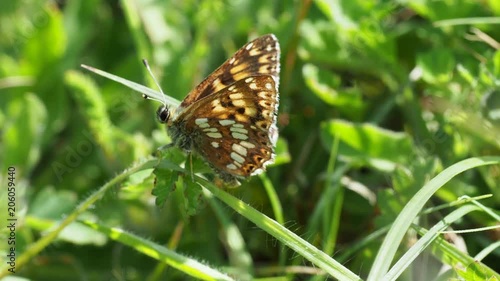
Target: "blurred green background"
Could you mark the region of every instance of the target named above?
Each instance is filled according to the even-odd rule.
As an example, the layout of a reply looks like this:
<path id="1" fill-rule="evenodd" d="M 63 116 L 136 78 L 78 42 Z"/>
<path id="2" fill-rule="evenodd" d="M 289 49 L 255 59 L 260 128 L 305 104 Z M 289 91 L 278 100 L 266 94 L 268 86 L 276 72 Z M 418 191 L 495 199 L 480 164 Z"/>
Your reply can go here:
<path id="1" fill-rule="evenodd" d="M 427 181 L 448 166 L 471 156 L 500 155 L 500 2 L 496 0 L 348 1 L 337 0 L 297 1 L 174 1 L 25 0 L 14 1 L 0 0 L 0 139 L 1 225 L 6 219 L 7 168 L 16 166 L 17 248 L 18 256 L 92 192 L 135 162 L 150 156 L 156 148 L 170 142 L 164 127 L 156 121 L 156 102 L 143 100 L 139 93 L 80 68 L 80 64 L 90 65 L 155 89 L 140 59 L 147 58 L 166 93 L 179 100 L 246 42 L 267 32 L 276 34 L 282 50 L 279 121 L 280 136 L 277 163 L 268 167 L 267 175 L 275 187 L 284 210 L 285 226 L 331 255 L 361 277 L 365 278 L 382 239 L 376 239 L 348 253 L 371 233 L 391 223 L 409 198 Z M 211 207 L 201 203 L 197 212 L 186 211 L 183 200 L 172 195 L 160 207 L 155 205 L 154 178 L 150 171 L 136 174 L 115 188 L 82 215 L 104 225 L 121 228 L 219 268 L 232 266 L 220 232 L 220 225 Z M 72 224 L 50 245 L 15 274 L 31 280 L 185 280 L 186 275 L 172 268 L 158 269 L 157 262 L 82 225 Z M 278 244 L 274 239 L 231 210 L 224 209 L 243 235 L 256 277 L 282 276 L 283 280 L 310 280 L 307 270 L 285 274 L 279 268 L 296 264 L 314 270 L 310 263 Z M 498 211 L 500 204 L 500 166 L 480 167 L 462 174 L 437 192 L 429 206 L 452 202 L 462 195 L 494 194 L 481 203 Z M 228 191 L 270 217 L 274 215 L 260 177 L 252 177 L 239 188 Z M 474 255 L 500 238 L 499 229 L 446 237 Z M 429 280 L 437 275 L 442 263 L 428 250 L 400 280 Z M 455 229 L 468 229 L 499 224 L 486 215 L 472 213 L 461 220 Z M 482 261 L 499 272 L 500 252 L 497 248 Z M 427 216 L 418 224 L 431 226 L 449 210 Z M 6 229 L 2 228 L 1 254 L 6 250 Z M 333 227 L 336 231 L 333 245 L 326 243 Z"/>

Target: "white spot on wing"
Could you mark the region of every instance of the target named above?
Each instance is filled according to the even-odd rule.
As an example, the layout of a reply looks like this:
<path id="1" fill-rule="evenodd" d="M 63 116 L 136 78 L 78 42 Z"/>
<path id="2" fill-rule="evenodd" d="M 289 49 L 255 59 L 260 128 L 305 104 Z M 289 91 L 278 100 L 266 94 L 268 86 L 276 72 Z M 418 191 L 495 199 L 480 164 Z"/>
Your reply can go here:
<path id="1" fill-rule="evenodd" d="M 208 133 L 211 132 L 215 133 L 219 131 L 218 130 L 217 128 L 209 127 L 211 128 L 207 128 L 203 129 L 203 131 Z"/>
<path id="2" fill-rule="evenodd" d="M 244 134 L 248 134 L 248 130 L 243 128 L 235 127 L 234 125 L 232 126 L 231 126 L 230 130 L 231 132 L 235 132 Z"/>
<path id="3" fill-rule="evenodd" d="M 214 148 L 218 148 L 219 147 L 219 143 L 217 142 L 211 142 L 211 144 Z"/>
<path id="4" fill-rule="evenodd" d="M 216 85 L 221 83 L 221 82 L 220 78 L 218 78 L 214 80 L 212 84 L 212 85 Z"/>
<path id="5" fill-rule="evenodd" d="M 212 133 L 207 133 L 207 136 L 213 138 L 222 138 L 222 134 L 221 134 L 217 132 L 210 132 Z"/>
<path id="6" fill-rule="evenodd" d="M 236 122 L 233 120 L 219 120 L 220 125 L 225 126 L 234 124 Z"/>
<path id="7" fill-rule="evenodd" d="M 232 150 L 239 154 L 243 156 L 246 156 L 247 154 L 247 149 L 239 144 L 235 143 L 232 146 Z"/>
<path id="8" fill-rule="evenodd" d="M 206 118 L 199 118 L 195 120 L 195 124 L 199 125 L 205 123 L 209 122 L 208 121 L 208 119 Z"/>
<path id="9" fill-rule="evenodd" d="M 249 137 L 245 134 L 238 133 L 236 132 L 232 132 L 231 134 L 233 138 L 241 140 L 247 140 L 248 138 Z"/>
<path id="10" fill-rule="evenodd" d="M 246 141 L 242 141 L 241 140 L 240 145 L 249 149 L 255 148 L 255 145 L 252 143 Z"/>
<path id="11" fill-rule="evenodd" d="M 238 168 L 233 164 L 229 164 L 225 167 L 232 170 L 236 170 Z"/>
<path id="12" fill-rule="evenodd" d="M 252 48 L 254 44 L 253 42 L 252 42 L 248 44 L 245 49 L 248 50 L 252 49 Z"/>
<path id="13" fill-rule="evenodd" d="M 232 153 L 230 155 L 232 159 L 239 163 L 244 163 L 245 159 L 240 155 L 234 152 L 230 152 Z"/>
<path id="14" fill-rule="evenodd" d="M 262 173 L 264 170 L 259 168 L 259 169 L 254 170 L 251 174 L 251 176 L 257 175 Z"/>

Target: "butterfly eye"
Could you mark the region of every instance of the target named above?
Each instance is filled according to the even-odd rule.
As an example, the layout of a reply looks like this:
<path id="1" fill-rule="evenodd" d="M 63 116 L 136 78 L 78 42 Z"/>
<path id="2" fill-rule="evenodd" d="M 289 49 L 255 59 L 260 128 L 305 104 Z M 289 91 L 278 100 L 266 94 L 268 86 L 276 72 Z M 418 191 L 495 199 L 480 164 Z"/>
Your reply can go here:
<path id="1" fill-rule="evenodd" d="M 159 122 L 163 123 L 167 123 L 169 120 L 170 116 L 170 112 L 168 108 L 164 105 L 163 105 L 159 107 L 156 113 L 157 113 L 157 117 L 159 121 Z"/>

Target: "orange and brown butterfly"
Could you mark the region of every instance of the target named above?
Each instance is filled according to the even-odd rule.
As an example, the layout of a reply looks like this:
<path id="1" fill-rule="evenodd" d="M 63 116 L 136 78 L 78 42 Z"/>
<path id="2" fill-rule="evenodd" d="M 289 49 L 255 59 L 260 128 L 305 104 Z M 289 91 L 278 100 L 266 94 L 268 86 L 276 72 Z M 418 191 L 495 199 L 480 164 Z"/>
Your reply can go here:
<path id="1" fill-rule="evenodd" d="M 260 37 L 246 44 L 187 95 L 178 108 L 172 111 L 165 105 L 161 106 L 157 112 L 159 120 L 167 124 L 167 130 L 174 144 L 187 152 L 193 151 L 198 154 L 215 170 L 222 180 L 232 184 L 237 183 L 237 178 L 245 178 L 262 172 L 266 166 L 274 161 L 274 150 L 278 136 L 278 131 L 276 124 L 279 99 L 278 88 L 279 84 L 280 58 L 280 49 L 278 40 L 274 35 L 268 34 Z"/>

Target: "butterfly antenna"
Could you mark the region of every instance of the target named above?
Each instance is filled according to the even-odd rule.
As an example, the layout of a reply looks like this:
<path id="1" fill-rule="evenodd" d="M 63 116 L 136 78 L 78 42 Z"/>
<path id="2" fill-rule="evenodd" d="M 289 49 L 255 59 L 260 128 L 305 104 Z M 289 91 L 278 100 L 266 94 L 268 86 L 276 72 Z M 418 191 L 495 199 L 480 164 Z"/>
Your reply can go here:
<path id="1" fill-rule="evenodd" d="M 158 88 L 164 99 L 162 100 L 164 101 L 158 100 L 158 101 L 162 103 L 166 106 L 167 102 L 165 96 L 165 95 L 162 90 L 160 85 L 154 75 L 149 65 L 147 60 L 146 59 L 142 59 L 143 63 L 151 76 L 154 82 Z"/>

